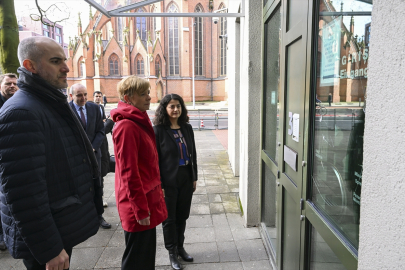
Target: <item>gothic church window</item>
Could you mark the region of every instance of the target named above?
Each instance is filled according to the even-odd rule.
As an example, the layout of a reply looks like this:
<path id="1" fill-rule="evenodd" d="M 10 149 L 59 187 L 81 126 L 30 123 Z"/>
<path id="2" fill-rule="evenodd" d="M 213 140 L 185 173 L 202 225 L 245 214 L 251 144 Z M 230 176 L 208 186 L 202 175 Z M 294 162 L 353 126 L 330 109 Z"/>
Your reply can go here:
<path id="1" fill-rule="evenodd" d="M 119 69 L 118 56 L 116 54 L 112 54 L 109 59 L 109 75 L 112 76 L 119 76 Z"/>
<path id="2" fill-rule="evenodd" d="M 136 74 L 139 76 L 144 76 L 144 63 L 143 59 L 141 55 L 138 55 L 136 58 Z"/>
<path id="3" fill-rule="evenodd" d="M 201 17 L 195 17 L 194 20 L 194 48 L 195 52 L 194 56 L 195 58 L 194 67 L 195 71 L 195 75 L 200 76 L 202 75 L 203 63 L 202 64 L 203 56 L 203 18 Z M 203 12 L 203 8 L 202 8 L 201 4 L 198 4 L 195 9 L 195 13 L 198 13 Z"/>
<path id="4" fill-rule="evenodd" d="M 169 17 L 168 20 L 168 45 L 169 67 L 169 75 L 179 75 L 179 23 L 179 19 L 176 17 Z M 169 13 L 177 13 L 178 11 L 177 7 L 173 4 L 171 4 L 168 10 Z"/>
<path id="5" fill-rule="evenodd" d="M 147 32 L 146 17 L 136 17 L 136 22 L 135 20 L 136 26 L 136 31 L 139 31 L 139 35 L 140 39 L 144 44 L 146 48 L 147 35 Z M 141 8 L 140 8 L 136 11 L 140 13 L 146 12 Z"/>
<path id="6" fill-rule="evenodd" d="M 158 54 L 155 60 L 155 76 L 158 77 L 159 77 L 160 74 L 161 76 L 161 60 L 159 55 Z"/>

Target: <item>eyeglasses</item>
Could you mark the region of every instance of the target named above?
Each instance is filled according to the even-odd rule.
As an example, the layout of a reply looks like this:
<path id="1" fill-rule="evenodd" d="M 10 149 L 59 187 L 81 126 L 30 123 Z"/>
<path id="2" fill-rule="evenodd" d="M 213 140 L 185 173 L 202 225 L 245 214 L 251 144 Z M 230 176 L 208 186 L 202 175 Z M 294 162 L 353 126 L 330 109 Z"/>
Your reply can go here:
<path id="1" fill-rule="evenodd" d="M 166 107 L 172 110 L 176 109 L 174 108 L 181 109 L 181 105 L 180 104 L 176 105 L 171 105 Z"/>

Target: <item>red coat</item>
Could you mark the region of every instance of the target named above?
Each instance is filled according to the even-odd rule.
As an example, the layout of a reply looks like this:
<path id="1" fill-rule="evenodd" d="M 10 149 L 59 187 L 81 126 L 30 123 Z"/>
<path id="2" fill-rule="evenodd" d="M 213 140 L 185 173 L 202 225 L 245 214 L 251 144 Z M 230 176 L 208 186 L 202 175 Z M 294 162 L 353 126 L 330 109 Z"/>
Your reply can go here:
<path id="1" fill-rule="evenodd" d="M 116 122 L 113 132 L 114 149 L 116 162 L 115 177 L 115 189 L 117 206 L 123 229 L 129 232 L 136 232 L 154 228 L 161 223 L 167 218 L 167 211 L 161 186 L 158 157 L 156 146 L 155 135 L 149 118 L 146 112 L 142 112 L 133 106 L 119 101 L 118 108 L 111 111 L 111 115 L 114 122 Z M 148 217 L 150 214 L 150 226 L 146 226 L 140 225 L 137 221 Z"/>

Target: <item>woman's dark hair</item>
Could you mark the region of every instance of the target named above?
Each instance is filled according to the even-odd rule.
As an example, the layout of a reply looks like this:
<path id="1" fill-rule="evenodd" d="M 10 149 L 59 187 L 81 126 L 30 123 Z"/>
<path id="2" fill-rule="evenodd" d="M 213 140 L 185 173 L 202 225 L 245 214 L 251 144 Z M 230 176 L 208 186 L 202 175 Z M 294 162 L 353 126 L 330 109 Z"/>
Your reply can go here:
<path id="1" fill-rule="evenodd" d="M 182 97 L 176 94 L 168 94 L 161 100 L 159 105 L 155 113 L 155 117 L 153 120 L 153 124 L 156 125 L 165 125 L 170 126 L 171 124 L 169 117 L 167 113 L 167 107 L 169 103 L 172 100 L 178 100 L 181 106 L 181 111 L 182 111 L 180 116 L 178 119 L 178 125 L 182 126 L 187 123 L 189 122 L 188 112 Z"/>

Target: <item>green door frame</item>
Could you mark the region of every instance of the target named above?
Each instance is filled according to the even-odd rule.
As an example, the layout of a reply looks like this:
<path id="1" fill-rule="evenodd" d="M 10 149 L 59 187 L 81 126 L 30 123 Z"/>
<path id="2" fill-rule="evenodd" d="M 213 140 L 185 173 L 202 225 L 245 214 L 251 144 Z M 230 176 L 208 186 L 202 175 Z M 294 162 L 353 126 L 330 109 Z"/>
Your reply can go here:
<path id="1" fill-rule="evenodd" d="M 300 155 L 302 158 L 298 160 L 298 166 L 302 167 L 302 181 L 299 189 L 294 196 L 302 198 L 301 205 L 301 217 L 304 221 L 296 221 L 302 223 L 300 229 L 300 256 L 299 269 L 308 269 L 309 263 L 311 232 L 312 225 L 325 241 L 347 269 L 357 269 L 357 252 L 343 236 L 339 234 L 310 200 L 311 194 L 311 183 L 310 179 L 311 169 L 310 158 L 312 154 L 311 147 L 313 134 L 311 130 L 312 126 L 312 122 L 311 117 L 315 114 L 311 109 L 312 102 L 310 101 L 314 98 L 313 89 L 316 85 L 316 79 L 313 71 L 316 64 L 313 60 L 317 51 L 315 39 L 312 34 L 316 32 L 317 15 L 316 11 L 320 0 L 312 1 L 308 0 L 308 8 L 305 21 L 301 24 L 301 30 L 289 29 L 295 32 L 289 35 L 286 31 L 288 16 L 288 4 L 295 1 L 289 0 L 269 0 L 263 9 L 263 24 L 269 20 L 276 9 L 281 5 L 282 19 L 282 33 L 280 73 L 281 88 L 279 97 L 280 101 L 279 138 L 279 156 L 276 164 L 267 154 L 264 150 L 261 150 L 261 166 L 267 166 L 277 178 L 277 187 L 281 192 L 283 185 L 292 190 L 292 183 L 283 173 L 284 160 L 283 159 L 284 153 L 282 145 L 284 145 L 286 136 L 285 127 L 285 92 L 286 62 L 286 46 L 294 41 L 295 37 L 299 35 L 298 30 L 304 33 L 302 41 L 306 43 L 305 85 L 304 114 L 300 120 L 300 125 L 303 125 L 303 135 L 301 138 L 302 146 Z M 283 249 L 282 236 L 284 231 L 282 219 L 283 196 L 280 191 L 277 202 L 278 207 L 277 236 L 278 243 L 276 252 L 271 252 L 275 260 L 278 269 L 282 269 L 282 253 Z M 261 142 L 263 142 L 263 115 L 265 111 L 264 106 L 262 106 L 261 129 Z M 264 52 L 265 44 L 265 34 L 263 26 L 262 37 L 262 47 Z M 260 179 L 262 179 L 262 170 L 260 170 Z M 263 59 L 263 67 L 265 67 L 265 59 Z M 263 97 L 264 89 L 262 92 L 262 101 L 264 102 Z"/>

